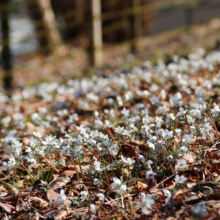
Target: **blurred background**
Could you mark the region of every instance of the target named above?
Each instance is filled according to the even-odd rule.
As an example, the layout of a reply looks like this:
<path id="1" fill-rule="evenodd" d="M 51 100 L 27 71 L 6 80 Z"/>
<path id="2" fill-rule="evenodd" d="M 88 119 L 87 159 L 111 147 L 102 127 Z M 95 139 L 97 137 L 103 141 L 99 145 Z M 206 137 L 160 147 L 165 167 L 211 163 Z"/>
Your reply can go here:
<path id="1" fill-rule="evenodd" d="M 51 77 L 57 79 L 72 75 L 77 76 L 81 75 L 91 67 L 95 67 L 99 68 L 106 65 L 115 66 L 126 61 L 132 62 L 136 59 L 145 59 L 157 53 L 168 56 L 171 48 L 173 48 L 172 52 L 183 51 L 186 46 L 191 47 L 191 45 L 218 48 L 219 40 L 220 24 L 219 20 L 220 14 L 220 0 L 111 0 L 111 1 L 99 0 L 0 0 L 0 37 L 1 41 L 0 48 L 1 57 L 0 64 L 0 75 L 3 80 L 2 87 L 9 90 L 13 86 L 21 86 L 28 80 L 35 80 L 39 78 L 46 80 Z M 196 26 L 199 24 L 204 26 Z M 198 45 L 201 41 L 202 45 Z"/>

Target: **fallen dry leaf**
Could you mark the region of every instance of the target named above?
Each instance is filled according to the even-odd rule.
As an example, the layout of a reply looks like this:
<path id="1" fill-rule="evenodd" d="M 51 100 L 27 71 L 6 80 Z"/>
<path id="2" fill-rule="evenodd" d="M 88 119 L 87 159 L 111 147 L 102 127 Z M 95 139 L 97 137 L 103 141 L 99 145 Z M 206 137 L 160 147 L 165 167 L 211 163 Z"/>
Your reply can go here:
<path id="1" fill-rule="evenodd" d="M 18 212 L 22 211 L 26 211 L 30 209 L 31 208 L 29 204 L 25 201 L 24 202 L 23 198 L 19 198 L 16 205 L 16 211 Z"/>
<path id="2" fill-rule="evenodd" d="M 27 201 L 28 201 L 28 204 L 32 205 L 30 206 L 35 208 L 37 209 L 40 209 L 44 207 L 47 207 L 49 203 L 42 199 L 38 197 L 29 197 Z"/>
<path id="3" fill-rule="evenodd" d="M 59 177 L 56 179 L 50 182 L 49 184 L 52 188 L 53 189 L 58 188 L 62 188 L 63 186 L 67 186 L 66 185 L 70 180 L 71 179 L 67 176 L 63 177 Z"/>
<path id="4" fill-rule="evenodd" d="M 54 189 L 49 189 L 47 192 L 47 197 L 48 199 L 51 203 L 60 195 L 53 190 Z"/>
<path id="5" fill-rule="evenodd" d="M 4 209 L 6 212 L 11 213 L 15 208 L 15 207 L 9 204 L 0 202 L 0 207 Z"/>
<path id="6" fill-rule="evenodd" d="M 52 211 L 48 213 L 45 215 L 44 216 L 44 217 L 49 218 L 55 218 L 53 219 L 58 220 L 66 217 L 70 214 L 74 212 L 72 211 L 59 210 L 55 210 L 53 211 Z"/>
<path id="7" fill-rule="evenodd" d="M 149 190 L 148 185 L 139 181 L 137 183 L 137 189 L 143 191 L 148 191 Z"/>

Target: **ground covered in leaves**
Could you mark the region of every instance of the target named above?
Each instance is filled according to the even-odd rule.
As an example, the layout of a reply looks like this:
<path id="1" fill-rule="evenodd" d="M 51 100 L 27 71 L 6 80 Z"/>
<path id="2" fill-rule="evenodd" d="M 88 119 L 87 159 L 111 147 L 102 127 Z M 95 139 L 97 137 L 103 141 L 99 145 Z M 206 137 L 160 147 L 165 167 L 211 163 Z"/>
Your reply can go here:
<path id="1" fill-rule="evenodd" d="M 145 61 L 143 65 L 125 69 L 119 68 L 110 74 L 100 77 L 84 78 L 80 81 L 71 79 L 64 84 L 53 83 L 42 83 L 36 86 L 17 89 L 9 97 L 5 92 L 0 92 L 1 112 L 0 193 L 0 219 L 141 219 L 220 219 L 220 161 L 219 123 L 220 111 L 220 75 L 219 71 L 220 59 L 220 52 L 214 51 L 208 53 L 203 49 L 198 49 L 184 58 L 173 56 L 169 64 L 165 64 L 162 60 L 158 60 L 157 65 L 152 65 L 150 61 Z"/>

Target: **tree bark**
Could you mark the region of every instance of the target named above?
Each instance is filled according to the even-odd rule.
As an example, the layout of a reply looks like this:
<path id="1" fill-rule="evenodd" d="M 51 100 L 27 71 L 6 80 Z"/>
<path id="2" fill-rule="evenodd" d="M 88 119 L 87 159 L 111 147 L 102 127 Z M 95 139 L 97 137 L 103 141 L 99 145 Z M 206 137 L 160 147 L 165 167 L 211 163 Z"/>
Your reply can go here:
<path id="1" fill-rule="evenodd" d="M 59 32 L 57 28 L 56 19 L 53 10 L 51 6 L 51 4 L 50 0 L 38 0 L 38 3 L 40 7 L 43 14 L 43 22 L 45 26 L 47 35 L 49 40 L 49 44 L 51 48 L 52 52 L 54 50 L 61 44 L 62 40 Z"/>
<path id="2" fill-rule="evenodd" d="M 35 27 L 36 36 L 37 36 L 39 44 L 43 53 L 50 53 L 54 51 L 57 47 L 57 46 L 61 44 L 62 40 L 59 32 L 57 28 L 55 16 L 53 10 L 51 6 L 50 0 L 37 0 L 35 4 L 30 4 L 29 0 L 27 3 L 33 23 Z"/>
<path id="3" fill-rule="evenodd" d="M 2 65 L 4 70 L 4 74 L 3 78 L 4 82 L 4 88 L 7 90 L 12 88 L 12 57 L 10 49 L 10 37 L 9 18 L 9 1 L 7 0 L 0 0 L 0 16 L 1 22 L 2 42 L 2 50 L 1 55 Z"/>
<path id="4" fill-rule="evenodd" d="M 87 7 L 88 18 L 87 25 L 87 29 L 89 44 L 88 48 L 89 58 L 90 63 L 92 66 L 99 67 L 103 65 L 103 53 L 102 48 L 103 44 L 102 39 L 102 29 L 101 10 L 101 0 L 88 0 Z"/>

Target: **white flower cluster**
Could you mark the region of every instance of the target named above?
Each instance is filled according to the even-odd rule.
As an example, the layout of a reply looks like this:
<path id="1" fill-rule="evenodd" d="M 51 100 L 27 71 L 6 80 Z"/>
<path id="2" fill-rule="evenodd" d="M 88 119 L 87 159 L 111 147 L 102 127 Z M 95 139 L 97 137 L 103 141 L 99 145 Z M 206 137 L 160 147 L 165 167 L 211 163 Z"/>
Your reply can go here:
<path id="1" fill-rule="evenodd" d="M 90 157 L 93 171 L 101 175 L 105 171 L 112 168 L 115 164 L 128 168 L 131 173 L 141 163 L 146 169 L 146 179 L 155 181 L 157 173 L 152 164 L 159 164 L 154 158 L 173 166 L 175 171 L 185 171 L 189 166 L 188 161 L 183 157 L 190 152 L 199 139 L 205 141 L 216 141 L 218 134 L 216 128 L 220 115 L 218 92 L 216 88 L 220 86 L 220 73 L 215 73 L 215 66 L 220 65 L 220 52 L 213 52 L 207 55 L 202 48 L 193 53 L 189 54 L 188 59 L 175 56 L 168 66 L 161 60 L 153 67 L 150 61 L 145 62 L 143 67 L 134 67 L 130 70 L 118 71 L 106 77 L 99 77 L 95 76 L 90 79 L 74 80 L 70 79 L 65 84 L 51 83 L 42 83 L 38 85 L 17 90 L 12 94 L 12 98 L 7 97 L 4 92 L 0 92 L 0 101 L 3 105 L 6 102 L 11 104 L 10 108 L 6 104 L 0 118 L 1 130 L 1 146 L 12 156 L 1 164 L 12 170 L 20 162 L 26 163 L 30 172 L 42 161 L 45 156 L 53 160 L 55 165 L 59 163 L 51 155 L 55 152 L 63 157 L 85 162 L 89 157 L 88 155 L 92 153 L 94 157 Z M 151 195 L 141 194 L 141 203 L 143 214 L 150 214 L 154 202 Z M 127 184 L 114 176 L 111 186 L 116 194 L 123 195 L 127 190 Z M 23 101 L 40 100 L 45 104 L 33 107 L 22 105 Z M 204 70 L 210 70 L 213 74 L 202 79 L 196 74 Z M 186 182 L 186 178 L 182 175 L 176 175 L 175 180 L 180 185 Z M 55 202 L 61 204 L 66 198 L 63 190 Z M 122 146 L 129 146 L 136 153 L 123 152 Z M 83 190 L 80 195 L 86 201 L 88 192 Z M 95 186 L 103 183 L 96 177 L 93 181 Z M 92 205 L 91 209 L 95 212 L 96 208 Z M 161 158 L 155 158 L 158 152 Z M 104 196 L 100 195 L 100 200 L 104 200 Z M 193 210 L 197 213 L 200 207 Z M 165 192 L 168 198 L 169 192 Z"/>

